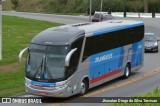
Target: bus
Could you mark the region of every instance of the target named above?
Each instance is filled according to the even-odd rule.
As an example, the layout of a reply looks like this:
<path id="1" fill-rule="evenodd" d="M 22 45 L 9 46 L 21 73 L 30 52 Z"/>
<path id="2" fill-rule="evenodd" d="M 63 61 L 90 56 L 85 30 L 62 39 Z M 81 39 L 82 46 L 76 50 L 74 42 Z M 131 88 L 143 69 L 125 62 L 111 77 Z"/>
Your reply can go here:
<path id="1" fill-rule="evenodd" d="M 83 95 L 90 89 L 101 84 L 119 77 L 128 78 L 131 72 L 139 69 L 143 66 L 144 52 L 144 23 L 140 21 L 128 20 L 112 20 L 96 23 L 82 23 L 62 26 L 50 28 L 43 31 L 34 37 L 28 47 L 22 50 L 19 54 L 19 61 L 22 62 L 22 57 L 25 52 L 27 52 L 26 58 L 25 81 L 25 88 L 28 93 L 35 95 L 47 96 L 52 97 L 68 97 L 77 94 Z"/>

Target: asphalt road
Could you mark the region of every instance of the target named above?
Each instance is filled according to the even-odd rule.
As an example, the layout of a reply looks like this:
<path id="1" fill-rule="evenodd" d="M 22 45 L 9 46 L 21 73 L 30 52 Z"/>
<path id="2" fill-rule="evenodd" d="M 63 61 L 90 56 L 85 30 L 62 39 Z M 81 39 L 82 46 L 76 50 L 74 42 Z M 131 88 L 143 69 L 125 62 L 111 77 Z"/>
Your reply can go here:
<path id="1" fill-rule="evenodd" d="M 20 17 L 29 18 L 33 19 L 42 20 L 53 22 L 61 23 L 66 24 L 72 24 L 76 23 L 87 22 L 89 21 L 89 17 L 87 16 L 77 16 L 63 15 L 47 14 L 32 13 L 20 12 L 15 12 L 3 11 L 3 14 L 6 15 L 18 16 Z M 158 18 L 154 19 L 150 18 L 126 18 L 116 17 L 116 19 L 125 20 L 123 19 L 132 20 L 140 20 L 144 22 L 145 24 L 145 32 L 153 32 L 157 35 L 160 35 L 160 19 Z"/>
<path id="2" fill-rule="evenodd" d="M 21 17 L 34 19 L 39 20 L 43 20 L 47 21 L 60 23 L 67 24 L 79 23 L 84 22 L 86 22 L 90 19 L 84 16 L 76 16 L 62 15 L 48 14 L 33 13 L 18 12 L 15 12 L 3 11 L 3 14 L 6 15 L 18 16 Z"/>
<path id="3" fill-rule="evenodd" d="M 137 95 L 142 94 L 146 92 L 151 91 L 158 86 L 160 87 L 160 72 L 158 72 L 155 74 L 145 77 L 146 75 L 144 74 L 152 72 L 152 70 L 156 70 L 155 69 L 160 67 L 160 53 L 145 53 L 144 58 L 144 64 L 143 68 L 139 70 L 132 73 L 129 79 L 123 79 L 119 78 L 94 88 L 90 90 L 88 96 L 86 97 L 128 97 Z M 75 23 L 86 22 L 88 21 L 88 17 L 84 16 L 73 16 L 57 15 L 39 14 L 31 13 L 27 13 L 7 12 L 3 12 L 3 14 L 7 15 L 11 15 L 28 18 L 42 20 L 67 24 L 71 24 Z M 145 32 L 152 32 L 156 34 L 156 35 L 160 35 L 160 19 L 142 18 L 126 18 L 124 19 L 141 20 L 145 23 Z M 89 105 L 93 106 L 102 105 L 106 105 L 104 104 L 86 104 L 78 103 L 80 104 L 67 103 L 63 104 L 60 105 L 76 106 Z M 61 101 L 63 101 L 63 99 L 50 98 L 46 98 L 46 101 L 51 102 L 53 101 L 53 103 L 49 104 L 40 104 L 43 105 L 51 105 L 49 106 L 55 105 L 54 102 Z M 77 96 L 75 96 L 65 100 L 65 101 L 74 102 L 77 100 Z M 24 95 L 21 96 L 23 97 L 32 97 L 32 95 L 26 94 Z M 117 19 L 123 20 L 124 18 L 117 17 Z M 13 103 L 12 106 L 14 106 Z"/>

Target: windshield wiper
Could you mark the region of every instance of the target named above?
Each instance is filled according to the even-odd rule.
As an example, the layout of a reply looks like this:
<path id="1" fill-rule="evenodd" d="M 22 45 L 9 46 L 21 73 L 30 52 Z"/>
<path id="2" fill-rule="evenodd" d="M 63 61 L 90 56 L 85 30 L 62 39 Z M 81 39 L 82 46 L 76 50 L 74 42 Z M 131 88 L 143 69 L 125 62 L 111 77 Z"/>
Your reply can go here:
<path id="1" fill-rule="evenodd" d="M 53 78 L 51 74 L 50 71 L 49 71 L 47 66 L 46 63 L 47 59 L 46 61 L 46 57 L 45 56 L 44 66 L 44 70 L 47 75 L 48 73 L 48 75 L 52 80 Z"/>
<path id="2" fill-rule="evenodd" d="M 41 77 L 41 73 L 42 74 L 44 75 L 44 71 L 47 75 L 48 73 L 48 75 L 52 80 L 53 78 L 51 74 L 47 69 L 46 61 L 44 61 L 44 58 L 42 58 L 41 63 L 35 70 L 36 71 L 34 75 L 34 78 L 36 78 L 36 76 L 39 70 L 39 68 L 41 68 L 39 76 L 40 75 Z M 43 73 L 42 72 L 43 60 L 44 62 L 44 69 Z M 43 79 L 46 79 L 44 77 L 43 75 Z"/>
<path id="3" fill-rule="evenodd" d="M 33 71 L 36 71 L 34 75 L 34 79 L 35 78 L 40 67 L 41 69 L 41 70 L 40 74 L 42 71 L 43 59 L 42 57 L 41 64 Z"/>

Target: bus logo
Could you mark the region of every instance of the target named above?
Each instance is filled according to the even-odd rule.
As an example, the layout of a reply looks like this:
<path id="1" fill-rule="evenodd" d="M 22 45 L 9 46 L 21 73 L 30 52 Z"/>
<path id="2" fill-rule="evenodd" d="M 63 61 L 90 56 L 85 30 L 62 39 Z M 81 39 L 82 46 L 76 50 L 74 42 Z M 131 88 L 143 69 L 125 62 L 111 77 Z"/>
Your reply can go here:
<path id="1" fill-rule="evenodd" d="M 95 58 L 95 63 L 103 61 L 108 60 L 112 58 L 112 54 L 113 53 L 109 54 L 99 57 Z"/>

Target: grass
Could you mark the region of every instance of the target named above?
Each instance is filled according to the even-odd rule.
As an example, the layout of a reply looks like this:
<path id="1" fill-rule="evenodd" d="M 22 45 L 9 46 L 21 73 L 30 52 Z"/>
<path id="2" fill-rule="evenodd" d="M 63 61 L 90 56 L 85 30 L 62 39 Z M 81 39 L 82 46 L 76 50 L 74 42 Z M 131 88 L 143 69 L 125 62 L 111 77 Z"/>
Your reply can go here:
<path id="1" fill-rule="evenodd" d="M 0 73 L 1 77 L 0 78 L 0 86 L 1 84 L 0 89 L 0 93 L 1 91 L 1 90 L 12 89 L 13 88 L 17 88 L 24 85 L 24 79 L 25 75 L 24 77 L 25 73 L 24 75 L 24 69 L 22 70 L 18 69 L 17 71 L 2 71 L 1 69 Z"/>
<path id="2" fill-rule="evenodd" d="M 31 19 L 21 18 L 13 16 L 4 16 L 6 15 L 2 16 L 2 25 L 3 23 L 2 30 L 3 34 L 2 35 L 2 45 L 3 43 L 2 50 L 2 59 L 0 62 L 0 67 L 8 66 L 8 64 L 16 63 L 18 64 L 18 55 L 20 51 L 24 48 L 28 46 L 34 36 L 43 30 L 48 28 L 51 27 L 62 25 L 62 24 L 55 23 L 44 21 L 40 21 Z M 18 65 L 16 65 L 16 69 L 12 70 L 12 71 L 0 69 L 0 97 L 4 97 L 13 95 L 24 92 L 24 78 L 25 76 L 24 65 L 23 63 L 23 68 L 19 68 L 21 67 Z"/>
<path id="3" fill-rule="evenodd" d="M 156 106 L 160 106 L 160 103 L 116 103 L 108 105 L 111 106 L 154 106 L 152 105 Z M 138 95 L 134 97 L 145 97 L 143 98 L 148 97 L 160 97 L 160 90 L 157 86 L 157 88 L 155 88 L 153 92 L 149 92 L 142 95 Z M 106 106 L 108 106 L 107 104 Z"/>
<path id="4" fill-rule="evenodd" d="M 13 95 L 18 94 L 24 92 L 24 78 L 25 76 L 24 71 L 25 73 L 24 69 L 19 69 L 16 71 L 2 71 L 1 69 L 0 73 L 0 77 L 1 75 L 0 80 L 0 86 L 1 84 L 0 89 L 0 97 L 4 97 Z"/>
<path id="5" fill-rule="evenodd" d="M 24 48 L 28 46 L 28 45 L 31 41 L 32 38 L 37 34 L 43 30 L 48 28 L 51 27 L 62 25 L 62 24 L 55 23 L 43 21 L 34 20 L 30 19 L 21 18 L 13 16 L 4 16 L 6 15 L 2 16 L 2 33 L 3 31 L 2 38 L 2 57 L 2 61 L 0 61 L 0 66 L 13 63 L 18 61 L 18 55 L 20 51 Z"/>

